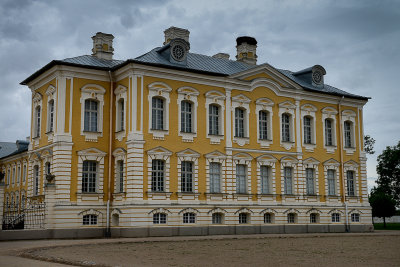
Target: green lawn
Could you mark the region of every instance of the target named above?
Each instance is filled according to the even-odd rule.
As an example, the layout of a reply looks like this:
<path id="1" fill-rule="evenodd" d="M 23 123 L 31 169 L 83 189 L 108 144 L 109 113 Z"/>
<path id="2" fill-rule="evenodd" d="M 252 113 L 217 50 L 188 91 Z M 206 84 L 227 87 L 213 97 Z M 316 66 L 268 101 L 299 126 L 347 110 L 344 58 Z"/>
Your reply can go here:
<path id="1" fill-rule="evenodd" d="M 374 229 L 377 230 L 400 230 L 400 223 L 386 223 L 386 228 L 383 227 L 383 223 L 375 223 L 374 225 Z"/>

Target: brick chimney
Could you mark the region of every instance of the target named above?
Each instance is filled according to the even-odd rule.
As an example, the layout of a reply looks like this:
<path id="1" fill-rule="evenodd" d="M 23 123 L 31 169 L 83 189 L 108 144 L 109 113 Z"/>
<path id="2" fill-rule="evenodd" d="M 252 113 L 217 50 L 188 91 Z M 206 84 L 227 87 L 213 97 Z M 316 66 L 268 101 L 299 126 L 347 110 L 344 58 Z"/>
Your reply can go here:
<path id="1" fill-rule="evenodd" d="M 257 53 L 256 55 L 257 42 L 255 38 L 247 36 L 241 36 L 236 39 L 237 44 L 236 49 L 237 47 L 237 55 L 236 57 L 237 61 L 241 61 L 246 63 L 249 64 L 256 65 L 257 61 Z"/>
<path id="2" fill-rule="evenodd" d="M 92 37 L 93 43 L 92 55 L 95 56 L 100 59 L 112 60 L 114 50 L 112 45 L 113 43 L 114 36 L 112 34 L 108 34 L 100 32 L 97 32 L 95 36 Z"/>
<path id="3" fill-rule="evenodd" d="M 171 27 L 165 30 L 164 33 L 165 36 L 165 40 L 163 44 L 165 45 L 171 42 L 171 40 L 178 38 L 185 40 L 188 44 L 190 44 L 189 40 L 189 36 L 190 32 L 186 29 L 179 28 L 172 26 Z"/>

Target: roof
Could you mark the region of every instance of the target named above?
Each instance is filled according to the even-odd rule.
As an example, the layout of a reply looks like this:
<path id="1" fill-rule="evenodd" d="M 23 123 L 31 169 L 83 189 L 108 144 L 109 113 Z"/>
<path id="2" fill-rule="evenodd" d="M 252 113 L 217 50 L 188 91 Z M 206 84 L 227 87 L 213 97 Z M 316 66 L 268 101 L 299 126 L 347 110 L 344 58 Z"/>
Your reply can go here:
<path id="1" fill-rule="evenodd" d="M 28 149 L 29 142 L 21 140 L 17 140 L 16 142 L 0 142 L 0 159 L 3 158 L 21 153 L 29 150 Z"/>
<path id="2" fill-rule="evenodd" d="M 123 60 L 112 60 L 100 59 L 95 56 L 86 55 L 60 60 L 55 59 L 20 83 L 24 86 L 47 70 L 56 65 L 61 65 L 74 66 L 102 70 L 113 71 L 122 67 L 130 63 L 135 63 L 163 67 L 218 76 L 227 76 L 257 67 L 257 65 L 251 65 L 243 62 L 221 58 L 217 58 L 200 54 L 192 53 L 187 54 L 186 64 L 176 63 L 169 61 L 162 52 L 166 49 L 167 45 L 163 47 L 158 47 L 140 56 L 133 59 Z M 302 87 L 306 90 L 320 93 L 346 97 L 364 100 L 368 100 L 370 98 L 347 92 L 326 84 L 320 88 L 308 83 L 293 74 L 300 73 L 281 69 L 276 69 L 281 73 Z M 302 71 L 309 71 L 310 67 Z"/>

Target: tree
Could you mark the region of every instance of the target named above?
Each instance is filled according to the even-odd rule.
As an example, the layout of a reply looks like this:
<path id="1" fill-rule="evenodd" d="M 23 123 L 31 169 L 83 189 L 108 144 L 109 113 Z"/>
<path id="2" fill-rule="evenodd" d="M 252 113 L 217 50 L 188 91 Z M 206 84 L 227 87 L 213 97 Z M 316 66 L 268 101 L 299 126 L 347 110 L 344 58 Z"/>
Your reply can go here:
<path id="1" fill-rule="evenodd" d="M 365 136 L 364 137 L 364 150 L 367 154 L 371 154 L 371 155 L 375 153 L 374 149 L 375 139 L 370 136 L 371 135 L 367 135 Z"/>
<path id="2" fill-rule="evenodd" d="M 383 217 L 384 224 L 384 228 L 386 228 L 386 222 L 385 218 L 388 217 L 392 217 L 396 212 L 396 201 L 381 188 L 380 187 L 376 188 L 374 187 L 371 191 L 371 193 L 369 197 L 369 201 L 371 205 L 372 209 L 372 216 L 375 217 L 379 217 L 379 218 Z"/>
<path id="3" fill-rule="evenodd" d="M 377 170 L 378 178 L 376 182 L 379 188 L 387 194 L 391 195 L 396 202 L 397 206 L 400 206 L 400 141 L 398 144 L 392 147 L 388 146 L 386 148 L 378 157 L 377 160 L 378 161 Z"/>

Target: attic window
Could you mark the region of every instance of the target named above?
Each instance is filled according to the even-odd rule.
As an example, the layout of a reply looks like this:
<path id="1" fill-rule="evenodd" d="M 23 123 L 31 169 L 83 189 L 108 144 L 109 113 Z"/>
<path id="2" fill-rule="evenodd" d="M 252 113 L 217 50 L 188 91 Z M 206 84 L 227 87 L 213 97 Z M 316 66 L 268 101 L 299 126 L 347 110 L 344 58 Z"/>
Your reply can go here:
<path id="1" fill-rule="evenodd" d="M 172 49 L 172 55 L 175 60 L 180 61 L 182 60 L 185 54 L 185 52 L 184 48 L 180 45 L 175 45 Z"/>
<path id="2" fill-rule="evenodd" d="M 317 70 L 312 74 L 313 83 L 314 82 L 316 84 L 321 84 L 322 80 L 322 75 L 321 71 Z"/>

